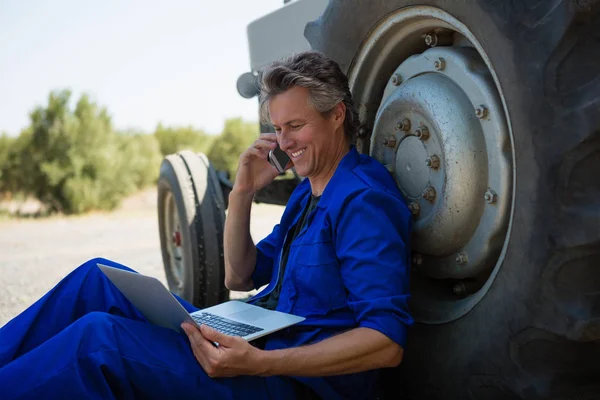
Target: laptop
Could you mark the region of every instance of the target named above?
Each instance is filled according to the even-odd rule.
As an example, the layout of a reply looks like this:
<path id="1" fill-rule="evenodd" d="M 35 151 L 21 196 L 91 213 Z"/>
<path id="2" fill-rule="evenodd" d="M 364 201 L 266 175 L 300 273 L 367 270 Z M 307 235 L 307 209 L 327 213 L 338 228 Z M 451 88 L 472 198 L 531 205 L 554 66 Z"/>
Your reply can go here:
<path id="1" fill-rule="evenodd" d="M 156 325 L 172 329 L 179 332 L 183 332 L 180 325 L 185 321 L 189 322 L 197 326 L 204 324 L 228 335 L 239 336 L 248 341 L 256 339 L 303 321 L 306 318 L 277 311 L 268 310 L 258 306 L 235 300 L 229 301 L 191 313 L 186 310 L 158 279 L 140 274 L 104 265 L 98 263 L 97 265 L 109 279 L 138 310 L 145 316 L 148 321 Z"/>

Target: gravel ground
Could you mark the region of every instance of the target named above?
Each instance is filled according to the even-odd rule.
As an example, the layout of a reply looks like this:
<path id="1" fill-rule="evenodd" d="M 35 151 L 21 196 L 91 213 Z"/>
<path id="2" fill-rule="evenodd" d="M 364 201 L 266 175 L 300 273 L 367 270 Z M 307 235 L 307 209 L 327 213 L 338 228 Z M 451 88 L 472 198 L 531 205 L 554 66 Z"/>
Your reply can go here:
<path id="1" fill-rule="evenodd" d="M 125 201 L 120 210 L 112 213 L 98 213 L 80 217 L 57 217 L 35 220 L 0 219 L 0 327 L 22 311 L 55 285 L 58 281 L 75 268 L 90 258 L 103 257 L 122 263 L 144 274 L 156 277 L 166 284 L 161 255 L 156 212 L 156 196 L 154 190 L 141 193 Z M 284 207 L 254 203 L 251 221 L 251 232 L 255 242 L 268 235 L 281 216 Z M 232 297 L 244 297 L 247 293 L 232 293 Z"/>

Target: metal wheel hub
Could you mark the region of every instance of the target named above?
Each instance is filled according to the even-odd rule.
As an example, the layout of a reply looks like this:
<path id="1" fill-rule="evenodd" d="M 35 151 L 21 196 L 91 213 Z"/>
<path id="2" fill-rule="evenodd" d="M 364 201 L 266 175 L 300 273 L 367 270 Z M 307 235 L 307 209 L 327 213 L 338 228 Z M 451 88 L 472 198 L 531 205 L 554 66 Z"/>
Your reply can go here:
<path id="1" fill-rule="evenodd" d="M 414 249 L 423 255 L 422 272 L 434 278 L 463 278 L 475 276 L 488 268 L 500 249 L 492 243 L 493 236 L 506 224 L 506 207 L 498 207 L 497 201 L 507 203 L 496 196 L 494 204 L 486 202 L 485 197 L 489 187 L 496 193 L 506 193 L 508 180 L 503 178 L 510 170 L 501 156 L 501 139 L 509 137 L 503 120 L 494 121 L 500 113 L 501 106 L 492 81 L 476 51 L 471 48 L 431 48 L 420 55 L 410 57 L 397 68 L 385 89 L 371 140 L 371 154 L 386 165 L 395 177 L 410 206 L 415 218 L 414 233 Z"/>
<path id="2" fill-rule="evenodd" d="M 181 226 L 176 206 L 175 199 L 170 192 L 165 199 L 165 220 L 166 224 L 165 228 L 170 236 L 171 240 L 167 242 L 167 250 L 170 256 L 170 261 L 169 265 L 173 281 L 172 290 L 175 294 L 182 295 L 183 283 L 184 265 L 182 245 Z"/>
<path id="3" fill-rule="evenodd" d="M 501 267 L 510 235 L 511 217 L 514 206 L 514 150 L 509 114 L 498 77 L 485 50 L 470 30 L 460 21 L 439 8 L 427 6 L 412 6 L 399 9 L 383 18 L 370 32 L 353 60 L 348 73 L 350 87 L 364 127 L 359 133 L 356 146 L 359 151 L 369 153 L 384 164 L 396 180 L 414 217 L 412 238 L 411 309 L 416 320 L 425 323 L 445 323 L 464 316 L 485 296 Z"/>

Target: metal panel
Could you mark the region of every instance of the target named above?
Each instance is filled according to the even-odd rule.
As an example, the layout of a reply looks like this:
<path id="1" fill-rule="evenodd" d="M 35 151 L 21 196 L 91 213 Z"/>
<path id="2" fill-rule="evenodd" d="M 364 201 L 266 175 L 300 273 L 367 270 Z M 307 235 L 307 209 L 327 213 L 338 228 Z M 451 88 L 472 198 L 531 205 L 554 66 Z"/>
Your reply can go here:
<path id="1" fill-rule="evenodd" d="M 251 70 L 255 72 L 271 62 L 292 54 L 310 49 L 310 45 L 304 36 L 304 30 L 307 23 L 318 18 L 326 8 L 328 0 L 298 0 L 286 4 L 281 8 L 250 23 L 247 28 L 247 33 L 250 57 Z"/>

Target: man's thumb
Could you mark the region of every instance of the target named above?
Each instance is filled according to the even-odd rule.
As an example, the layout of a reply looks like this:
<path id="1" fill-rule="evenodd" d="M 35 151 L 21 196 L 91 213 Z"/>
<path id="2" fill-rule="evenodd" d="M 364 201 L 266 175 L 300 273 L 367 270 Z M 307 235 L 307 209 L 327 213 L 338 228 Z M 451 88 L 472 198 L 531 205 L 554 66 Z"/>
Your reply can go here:
<path id="1" fill-rule="evenodd" d="M 219 343 L 219 344 L 223 344 L 227 345 L 229 342 L 230 337 L 206 325 L 201 325 L 200 329 L 203 336 L 208 340 Z"/>

